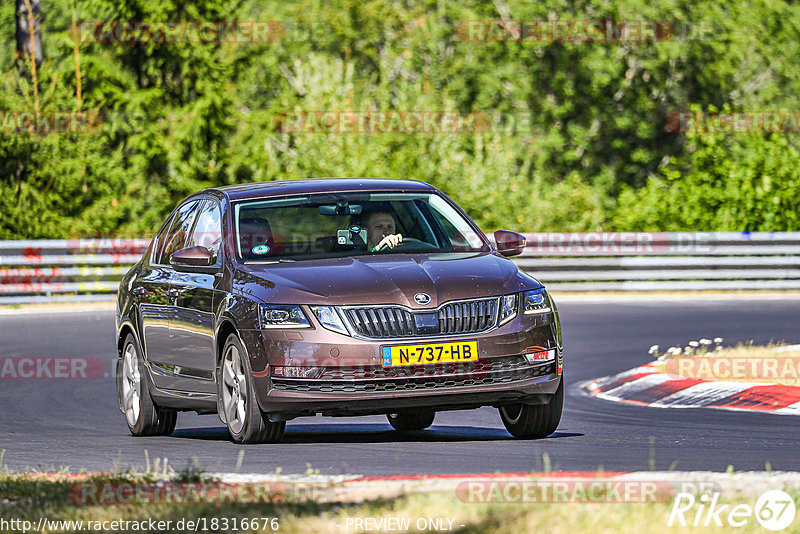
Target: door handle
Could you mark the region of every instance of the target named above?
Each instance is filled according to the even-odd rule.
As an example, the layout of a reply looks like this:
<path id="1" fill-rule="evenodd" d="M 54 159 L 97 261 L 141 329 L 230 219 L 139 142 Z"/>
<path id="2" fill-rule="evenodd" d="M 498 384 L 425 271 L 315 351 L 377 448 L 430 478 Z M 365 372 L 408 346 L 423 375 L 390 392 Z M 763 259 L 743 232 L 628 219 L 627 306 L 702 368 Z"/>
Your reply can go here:
<path id="1" fill-rule="evenodd" d="M 136 296 L 143 296 L 147 295 L 148 291 L 144 287 L 140 286 L 136 286 L 132 291 L 132 293 Z"/>
<path id="2" fill-rule="evenodd" d="M 183 290 L 173 288 L 168 290 L 167 294 L 169 298 L 178 298 L 183 292 Z"/>

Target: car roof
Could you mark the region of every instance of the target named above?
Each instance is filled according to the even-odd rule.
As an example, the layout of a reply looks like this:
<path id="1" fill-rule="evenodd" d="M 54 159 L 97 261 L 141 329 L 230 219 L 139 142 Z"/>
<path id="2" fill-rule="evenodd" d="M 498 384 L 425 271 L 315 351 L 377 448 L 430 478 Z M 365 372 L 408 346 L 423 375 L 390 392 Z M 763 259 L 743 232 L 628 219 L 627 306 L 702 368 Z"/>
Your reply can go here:
<path id="1" fill-rule="evenodd" d="M 208 189 L 203 192 L 220 192 L 231 200 L 237 200 L 275 196 L 338 192 L 369 191 L 436 191 L 435 187 L 420 181 L 403 179 L 347 178 L 321 178 L 319 179 L 305 179 L 282 181 L 263 182 L 226 186 Z"/>

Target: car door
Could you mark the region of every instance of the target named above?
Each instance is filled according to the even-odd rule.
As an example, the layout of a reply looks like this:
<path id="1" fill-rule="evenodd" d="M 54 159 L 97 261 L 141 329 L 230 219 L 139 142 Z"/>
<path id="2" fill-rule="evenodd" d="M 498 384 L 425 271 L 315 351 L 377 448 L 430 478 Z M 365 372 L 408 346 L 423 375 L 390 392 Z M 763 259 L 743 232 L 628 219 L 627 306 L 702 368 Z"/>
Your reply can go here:
<path id="1" fill-rule="evenodd" d="M 196 216 L 199 201 L 193 200 L 182 205 L 175 211 L 169 224 L 154 246 L 154 252 L 149 265 L 140 278 L 139 300 L 145 353 L 155 385 L 161 389 L 178 389 L 180 385 L 172 371 L 171 355 L 172 347 L 169 324 L 174 313 L 175 295 L 171 290 L 175 272 L 169 264 L 169 256 L 174 252 L 184 247 Z M 134 288 L 135 295 L 138 290 Z"/>
<path id="2" fill-rule="evenodd" d="M 169 291 L 175 298 L 169 325 L 170 333 L 169 345 L 170 363 L 181 388 L 186 391 L 205 393 L 216 393 L 216 384 L 214 378 L 216 359 L 216 350 L 214 333 L 215 319 L 213 302 L 221 296 L 215 288 L 221 277 L 210 274 L 175 272 Z M 212 263 L 221 266 L 220 248 L 222 235 L 220 205 L 216 200 L 206 199 L 200 204 L 194 227 L 185 246 L 204 246 L 212 252 Z"/>

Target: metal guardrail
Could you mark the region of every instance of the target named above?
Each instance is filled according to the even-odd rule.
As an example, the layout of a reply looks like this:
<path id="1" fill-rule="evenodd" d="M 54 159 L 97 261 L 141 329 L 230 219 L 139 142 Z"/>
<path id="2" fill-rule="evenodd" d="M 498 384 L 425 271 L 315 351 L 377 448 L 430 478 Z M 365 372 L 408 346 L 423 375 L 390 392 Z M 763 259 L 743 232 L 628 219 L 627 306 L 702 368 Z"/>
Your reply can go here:
<path id="1" fill-rule="evenodd" d="M 34 302 L 113 300 L 121 278 L 139 259 L 151 241 L 147 239 L 76 239 L 68 240 L 0 241 L 0 304 L 16 304 Z"/>
<path id="2" fill-rule="evenodd" d="M 536 276 L 553 291 L 639 291 L 769 289 L 777 290 L 800 289 L 800 232 L 682 232 L 672 233 L 623 232 L 619 233 L 553 233 L 527 234 L 527 248 L 515 262 L 524 270 Z"/>
<path id="3" fill-rule="evenodd" d="M 513 259 L 517 264 L 556 291 L 668 291 L 673 290 L 800 289 L 800 232 L 694 232 L 660 233 L 639 232 L 599 233 L 544 233 L 526 234 L 527 246 L 523 254 Z M 72 240 L 22 241 L 0 241 L 0 305 L 30 302 L 113 300 L 120 279 L 149 246 L 149 239 L 77 239 Z"/>

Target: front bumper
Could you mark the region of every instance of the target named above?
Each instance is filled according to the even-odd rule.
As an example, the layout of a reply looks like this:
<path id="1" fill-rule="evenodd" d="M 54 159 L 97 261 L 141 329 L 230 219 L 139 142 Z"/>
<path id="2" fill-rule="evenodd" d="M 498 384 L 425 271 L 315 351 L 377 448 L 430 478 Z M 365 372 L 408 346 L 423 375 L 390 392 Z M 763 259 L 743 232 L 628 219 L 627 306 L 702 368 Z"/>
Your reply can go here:
<path id="1" fill-rule="evenodd" d="M 240 332 L 250 357 L 257 398 L 262 411 L 275 420 L 286 419 L 303 415 L 358 415 L 379 414 L 405 409 L 434 409 L 438 411 L 494 406 L 522 402 L 537 404 L 547 403 L 561 381 L 562 350 L 558 345 L 553 314 L 530 316 L 520 316 L 491 332 L 470 336 L 408 339 L 407 343 L 427 343 L 474 340 L 478 343 L 479 360 L 475 362 L 387 368 L 381 366 L 381 346 L 400 343 L 362 340 L 332 333 L 320 327 L 293 331 L 275 330 L 249 330 Z M 271 375 L 271 366 L 304 366 L 325 368 L 323 375 L 316 379 L 278 378 Z M 529 347 L 555 349 L 556 359 L 530 365 L 523 356 Z"/>
<path id="2" fill-rule="evenodd" d="M 499 406 L 518 403 L 535 404 L 546 404 L 557 389 L 561 379 L 559 375 L 545 375 L 534 379 L 489 385 L 444 387 L 440 389 L 420 389 L 395 392 L 338 393 L 318 392 L 306 392 L 270 390 L 266 404 L 266 412 L 274 421 L 298 416 L 320 414 L 328 416 L 346 416 L 383 414 L 400 410 L 431 409 L 437 411 L 472 409 L 484 406 Z"/>

